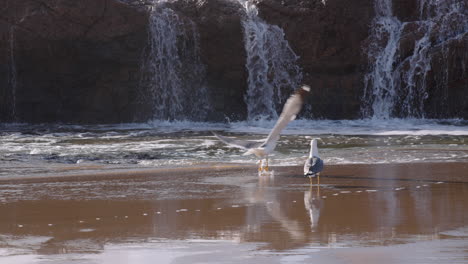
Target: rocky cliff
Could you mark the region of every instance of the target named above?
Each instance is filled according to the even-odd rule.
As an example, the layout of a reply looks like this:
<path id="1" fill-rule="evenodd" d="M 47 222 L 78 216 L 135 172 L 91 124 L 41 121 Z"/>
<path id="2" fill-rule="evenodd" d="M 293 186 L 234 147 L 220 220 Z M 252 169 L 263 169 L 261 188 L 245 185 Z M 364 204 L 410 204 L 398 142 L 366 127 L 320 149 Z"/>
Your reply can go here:
<path id="1" fill-rule="evenodd" d="M 87 0 L 80 1 L 67 0 L 0 0 L 0 121 L 100 123 L 143 121 L 150 117 L 141 114 L 141 110 L 148 108 L 141 101 L 140 79 L 142 75 L 141 62 L 148 39 L 148 17 L 152 3 L 148 1 Z M 303 82 L 312 85 L 312 94 L 306 108 L 305 117 L 340 119 L 361 117 L 364 77 L 370 67 L 365 48 L 369 46 L 370 25 L 375 15 L 374 0 L 358 0 L 354 1 L 338 0 L 257 0 L 259 16 L 268 23 L 282 28 L 291 47 L 299 57 L 298 63 L 303 72 Z M 206 120 L 246 119 L 245 95 L 247 88 L 246 54 L 244 43 L 242 21 L 245 17 L 245 11 L 239 1 L 219 0 L 181 0 L 165 3 L 179 15 L 193 22 L 198 30 L 201 61 L 206 67 L 205 83 L 211 107 Z M 449 53 L 439 47 L 433 47 L 432 69 L 427 80 L 427 96 L 424 106 L 427 117 L 468 117 L 467 103 L 468 83 L 463 65 L 468 64 L 466 52 L 468 40 L 466 34 L 449 45 Z M 393 0 L 393 7 L 396 16 L 402 21 L 417 21 L 419 12 L 416 0 L 408 1 Z M 408 26 L 408 31 L 400 45 L 401 59 L 414 53 L 414 44 L 417 33 Z M 447 75 L 438 73 L 449 71 Z"/>
<path id="2" fill-rule="evenodd" d="M 137 90 L 140 56 L 146 40 L 147 25 L 146 12 L 143 6 L 137 8 L 112 0 L 85 0 L 81 1 L 63 0 L 2 0 L 0 6 L 0 34 L 1 38 L 0 55 L 0 81 L 2 109 L 0 113 L 0 120 L 15 120 L 25 122 L 85 122 L 108 123 L 132 120 L 135 109 L 135 101 Z M 12 69 L 7 67 L 13 61 L 16 66 Z M 11 108 L 13 102 L 15 106 L 13 117 Z M 11 89 L 15 89 L 15 95 L 11 94 Z M 11 83 L 13 77 L 17 82 Z"/>
<path id="3" fill-rule="evenodd" d="M 258 3 L 261 12 L 260 14 L 267 22 L 278 25 L 284 29 L 287 39 L 300 58 L 299 60 L 304 72 L 304 82 L 312 85 L 312 91 L 309 102 L 312 107 L 311 116 L 317 118 L 327 118 L 334 119 L 359 117 L 360 99 L 362 92 L 362 76 L 366 66 L 365 58 L 362 53 L 362 44 L 368 36 L 369 24 L 373 16 L 373 0 L 346 1 L 334 0 L 327 0 L 324 5 L 322 1 L 295 1 L 265 0 Z"/>

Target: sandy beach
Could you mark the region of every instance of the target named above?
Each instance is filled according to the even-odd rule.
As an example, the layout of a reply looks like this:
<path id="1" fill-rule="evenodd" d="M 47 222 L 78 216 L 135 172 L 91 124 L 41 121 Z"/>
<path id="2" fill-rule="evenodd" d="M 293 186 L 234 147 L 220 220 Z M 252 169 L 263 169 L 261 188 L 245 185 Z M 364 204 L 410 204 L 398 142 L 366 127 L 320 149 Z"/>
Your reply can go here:
<path id="1" fill-rule="evenodd" d="M 232 164 L 201 165 L 193 167 L 109 170 L 76 166 L 63 173 L 64 168 L 48 174 L 0 179 L 0 263 L 127 263 L 164 263 L 312 263 L 448 263 L 468 263 L 468 174 L 468 163 L 423 163 L 327 166 L 318 185 L 301 176 L 301 166 L 273 167 L 274 175 L 258 176 L 256 167 Z"/>

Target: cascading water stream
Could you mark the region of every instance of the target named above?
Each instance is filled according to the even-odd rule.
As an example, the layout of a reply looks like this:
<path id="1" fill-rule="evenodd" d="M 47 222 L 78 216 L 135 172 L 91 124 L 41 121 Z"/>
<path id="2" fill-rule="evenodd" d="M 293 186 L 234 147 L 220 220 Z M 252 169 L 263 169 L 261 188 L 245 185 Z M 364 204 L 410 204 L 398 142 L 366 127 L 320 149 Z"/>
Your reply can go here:
<path id="1" fill-rule="evenodd" d="M 372 71 L 365 76 L 365 90 L 364 95 L 365 97 L 364 102 L 371 102 L 371 109 L 364 108 L 364 116 L 373 115 L 377 119 L 390 117 L 389 109 L 393 107 L 396 94 L 396 87 L 393 72 L 393 61 L 397 55 L 398 41 L 400 38 L 402 25 L 398 19 L 393 16 L 392 9 L 391 0 L 376 0 L 375 4 L 376 16 L 373 22 L 371 36 L 371 43 L 368 50 L 368 54 L 369 58 L 375 58 L 373 65 Z M 380 48 L 379 44 L 386 39 L 386 45 Z"/>
<path id="2" fill-rule="evenodd" d="M 393 117 L 425 117 L 424 104 L 428 97 L 427 84 L 428 74 L 432 69 L 435 51 L 441 47 L 443 55 L 442 63 L 447 64 L 450 50 L 449 46 L 452 41 L 460 40 L 462 36 L 468 32 L 468 23 L 467 4 L 461 0 L 440 1 L 436 0 L 419 0 L 419 15 L 416 21 L 402 22 L 392 13 L 392 0 L 375 0 L 376 16 L 371 27 L 370 44 L 367 48 L 367 52 L 371 68 L 364 78 L 365 84 L 362 112 L 363 117 L 371 117 L 377 119 L 385 119 Z M 437 85 L 446 90 L 450 67 L 446 66 L 444 71 L 430 73 L 439 76 L 441 80 Z M 409 51 L 407 43 L 413 43 Z M 461 68 L 465 68 L 462 58 L 461 63 Z"/>
<path id="3" fill-rule="evenodd" d="M 290 47 L 281 28 L 275 25 L 268 24 L 258 17 L 258 11 L 255 5 L 248 1 L 239 1 L 244 7 L 246 12 L 246 16 L 243 23 L 245 47 L 247 55 L 246 67 L 248 72 L 248 88 L 245 97 L 248 113 L 248 120 L 254 120 L 263 118 L 274 119 L 278 117 L 278 112 L 284 101 L 295 88 L 299 85 L 302 80 L 302 72 L 300 68 L 297 64 L 298 57 Z"/>
<path id="4" fill-rule="evenodd" d="M 10 25 L 9 33 L 8 56 L 9 60 L 8 67 L 8 81 L 9 93 L 7 97 L 7 102 L 9 105 L 8 114 L 8 119 L 13 122 L 17 120 L 16 111 L 16 101 L 17 79 L 17 74 L 15 54 L 15 27 Z"/>
<path id="5" fill-rule="evenodd" d="M 149 101 L 152 106 L 152 119 L 161 120 L 203 120 L 207 112 L 208 103 L 206 87 L 204 86 L 205 68 L 201 61 L 199 51 L 199 37 L 194 23 L 186 18 L 182 18 L 173 10 L 158 2 L 153 5 L 149 20 L 149 36 L 147 49 L 143 61 L 143 76 L 141 82 L 143 92 L 142 96 L 144 101 Z"/>

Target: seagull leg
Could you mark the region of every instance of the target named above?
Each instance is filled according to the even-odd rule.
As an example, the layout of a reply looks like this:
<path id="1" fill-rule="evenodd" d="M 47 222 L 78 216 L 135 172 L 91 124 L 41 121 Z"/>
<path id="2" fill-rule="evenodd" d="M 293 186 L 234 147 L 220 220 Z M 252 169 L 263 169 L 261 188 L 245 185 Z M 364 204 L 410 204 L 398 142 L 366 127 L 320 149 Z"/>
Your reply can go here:
<path id="1" fill-rule="evenodd" d="M 313 177 L 309 176 L 310 185 L 312 186 L 313 182 L 312 178 Z"/>
<path id="2" fill-rule="evenodd" d="M 264 168 L 265 171 L 269 171 L 268 162 L 268 154 L 266 157 L 266 166 Z"/>
<path id="3" fill-rule="evenodd" d="M 258 164 L 259 163 L 258 171 L 260 174 L 263 170 L 263 160 L 259 160 Z"/>
<path id="4" fill-rule="evenodd" d="M 319 180 L 320 182 L 320 173 L 318 173 L 317 176 L 317 184 L 320 185 Z"/>

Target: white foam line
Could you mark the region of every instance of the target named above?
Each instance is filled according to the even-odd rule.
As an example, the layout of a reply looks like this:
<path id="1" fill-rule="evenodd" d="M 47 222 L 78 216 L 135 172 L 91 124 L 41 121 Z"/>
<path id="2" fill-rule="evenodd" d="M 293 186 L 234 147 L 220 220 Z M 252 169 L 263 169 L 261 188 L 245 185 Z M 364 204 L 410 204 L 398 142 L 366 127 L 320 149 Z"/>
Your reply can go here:
<path id="1" fill-rule="evenodd" d="M 286 134 L 300 134 L 309 135 L 327 134 L 350 135 L 413 135 L 417 136 L 424 135 L 468 135 L 468 126 L 465 125 L 464 120 L 458 119 L 443 119 L 439 120 L 425 119 L 389 119 L 383 120 L 371 119 L 349 120 L 306 120 L 295 120 L 288 125 L 284 132 Z M 60 125 L 50 128 L 59 130 L 68 128 L 74 130 L 99 130 L 103 131 L 110 130 L 124 131 L 129 130 L 144 130 L 136 133 L 147 133 L 147 130 L 154 132 L 158 132 L 193 131 L 221 131 L 268 134 L 274 125 L 275 120 L 270 121 L 266 120 L 252 121 L 243 121 L 228 123 L 192 122 L 194 121 L 160 121 L 156 120 L 148 123 L 131 123 L 112 125 Z M 22 129 L 29 129 L 33 126 L 41 127 L 41 125 L 21 124 L 0 124 L 3 129 Z M 53 133 L 57 136 L 71 134 L 70 133 Z"/>

